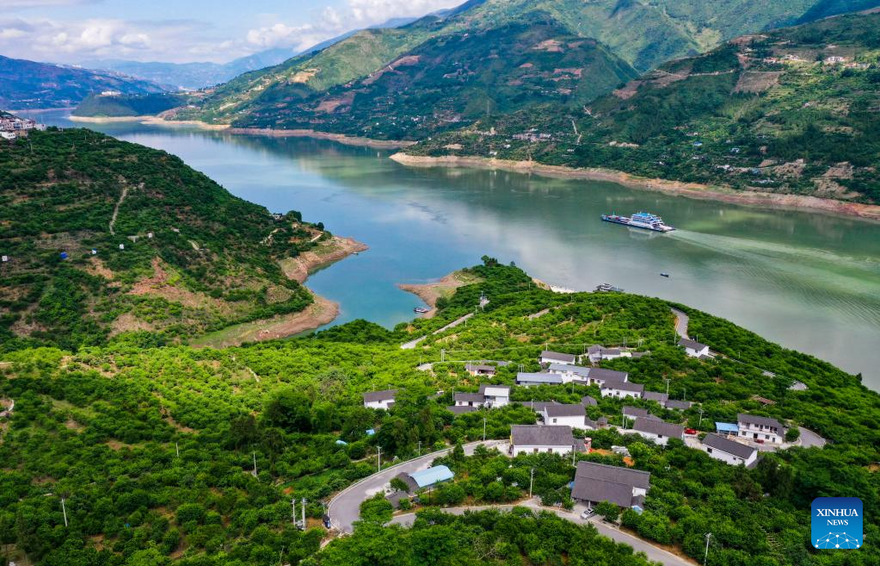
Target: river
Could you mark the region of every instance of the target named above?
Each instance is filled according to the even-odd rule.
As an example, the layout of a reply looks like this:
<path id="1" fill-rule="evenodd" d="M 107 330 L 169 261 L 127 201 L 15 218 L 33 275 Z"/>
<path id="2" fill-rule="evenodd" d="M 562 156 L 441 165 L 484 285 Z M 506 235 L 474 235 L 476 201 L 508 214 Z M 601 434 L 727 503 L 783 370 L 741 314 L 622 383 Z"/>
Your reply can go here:
<path id="1" fill-rule="evenodd" d="M 368 243 L 370 250 L 312 275 L 308 287 L 342 305 L 338 324 L 361 317 L 389 327 L 411 318 L 419 299 L 396 288 L 398 282 L 426 282 L 478 261 L 484 253 L 515 264 L 551 284 L 586 291 L 605 281 L 633 292 L 681 302 L 730 320 L 780 344 L 823 358 L 853 373 L 862 373 L 867 386 L 880 391 L 880 224 L 813 213 L 757 209 L 629 189 L 612 183 L 555 179 L 498 171 L 436 168 L 411 170 L 388 159 L 389 152 L 306 139 L 234 136 L 221 132 L 133 123 L 89 124 L 111 136 L 172 152 L 237 195 L 276 212 L 300 210 L 307 221 L 323 221 L 330 231 Z M 599 214 L 609 212 L 627 214 L 641 210 L 657 213 L 679 230 L 661 236 L 599 221 Z M 32 116 L 53 125 L 72 126 L 62 111 Z"/>

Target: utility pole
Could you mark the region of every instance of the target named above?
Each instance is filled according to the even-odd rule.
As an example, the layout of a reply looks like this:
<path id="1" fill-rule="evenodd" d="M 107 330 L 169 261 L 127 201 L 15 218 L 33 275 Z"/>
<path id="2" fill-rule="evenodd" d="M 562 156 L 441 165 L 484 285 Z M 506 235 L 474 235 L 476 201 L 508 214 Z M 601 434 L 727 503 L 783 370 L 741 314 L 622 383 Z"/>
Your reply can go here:
<path id="1" fill-rule="evenodd" d="M 671 380 L 668 378 L 665 379 L 666 385 L 666 392 L 667 398 L 668 398 L 670 382 Z"/>
<path id="2" fill-rule="evenodd" d="M 530 500 L 532 498 L 533 490 L 534 468 L 531 468 L 530 471 L 530 477 L 529 492 L 529 496 Z"/>
<path id="3" fill-rule="evenodd" d="M 381 446 L 377 446 L 377 472 L 381 472 Z"/>
<path id="4" fill-rule="evenodd" d="M 66 527 L 68 526 L 68 521 L 66 513 L 65 499 L 63 496 L 61 499 L 61 503 L 63 514 L 65 528 Z"/>
<path id="5" fill-rule="evenodd" d="M 706 543 L 704 559 L 703 565 L 706 566 L 708 554 L 708 552 L 711 536 L 712 538 L 712 533 L 708 533 L 705 535 L 706 541 Z"/>
<path id="6" fill-rule="evenodd" d="M 295 527 L 296 525 L 296 510 L 295 508 L 296 502 L 295 498 L 292 498 L 291 502 L 292 506 L 292 523 Z"/>
<path id="7" fill-rule="evenodd" d="M 702 407 L 698 410 L 700 414 L 698 428 L 701 424 L 702 419 L 704 411 L 704 410 Z"/>
<path id="8" fill-rule="evenodd" d="M 445 348 L 443 349 L 441 349 L 441 362 L 445 362 Z"/>
<path id="9" fill-rule="evenodd" d="M 418 441 L 418 454 L 419 458 L 421 454 L 421 447 L 422 441 Z"/>
<path id="10" fill-rule="evenodd" d="M 488 418 L 484 417 L 483 422 L 483 439 L 484 443 L 486 439 L 486 431 L 487 419 Z"/>
<path id="11" fill-rule="evenodd" d="M 302 497 L 301 503 L 302 525 L 301 527 L 304 532 L 306 529 L 306 517 L 305 513 L 306 509 L 306 499 Z"/>
<path id="12" fill-rule="evenodd" d="M 176 454 L 178 459 L 180 456 L 179 451 L 179 447 L 178 442 L 175 442 Z"/>
<path id="13" fill-rule="evenodd" d="M 258 477 L 257 466 L 256 459 L 256 455 L 254 451 L 253 453 L 253 475 L 255 478 Z"/>
<path id="14" fill-rule="evenodd" d="M 626 420 L 625 409 L 622 409 L 622 428 L 625 432 L 626 428 Z"/>

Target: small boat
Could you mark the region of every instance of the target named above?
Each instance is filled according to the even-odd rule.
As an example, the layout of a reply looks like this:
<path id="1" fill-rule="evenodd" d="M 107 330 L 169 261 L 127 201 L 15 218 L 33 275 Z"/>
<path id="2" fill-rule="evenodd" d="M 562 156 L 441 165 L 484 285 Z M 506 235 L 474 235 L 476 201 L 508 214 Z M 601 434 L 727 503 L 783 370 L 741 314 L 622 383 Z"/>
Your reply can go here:
<path id="1" fill-rule="evenodd" d="M 669 273 L 663 272 L 661 272 L 660 275 L 662 277 L 668 278 L 670 277 Z"/>
<path id="2" fill-rule="evenodd" d="M 674 231 L 675 228 L 664 223 L 662 218 L 654 214 L 643 212 L 639 212 L 628 217 L 614 214 L 608 215 L 602 214 L 600 218 L 604 221 L 647 230 L 664 233 Z"/>
<path id="3" fill-rule="evenodd" d="M 596 287 L 595 292 L 624 292 L 624 289 L 612 285 L 608 283 L 602 283 Z"/>
<path id="4" fill-rule="evenodd" d="M 430 310 L 430 309 L 423 307 L 414 307 L 414 312 L 421 314 L 425 314 L 431 311 Z"/>

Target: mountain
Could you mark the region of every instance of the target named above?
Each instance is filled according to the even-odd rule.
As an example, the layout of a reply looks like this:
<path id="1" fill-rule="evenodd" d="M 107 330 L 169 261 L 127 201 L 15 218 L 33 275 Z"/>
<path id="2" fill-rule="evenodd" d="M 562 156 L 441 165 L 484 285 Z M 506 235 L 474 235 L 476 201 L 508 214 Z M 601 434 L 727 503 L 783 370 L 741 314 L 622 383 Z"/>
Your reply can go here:
<path id="1" fill-rule="evenodd" d="M 274 48 L 238 58 L 226 63 L 198 62 L 187 63 L 143 62 L 113 59 L 86 61 L 83 66 L 92 69 L 110 71 L 149 81 L 162 86 L 169 90 L 197 90 L 227 82 L 244 73 L 274 66 L 302 53 L 310 53 L 322 50 L 355 34 L 359 30 L 354 30 L 321 42 L 304 50 L 298 50 L 291 47 L 282 47 Z M 373 26 L 368 29 L 376 29 L 400 27 L 412 23 L 417 18 L 395 18 Z"/>
<path id="2" fill-rule="evenodd" d="M 11 109 L 35 109 L 69 107 L 74 106 L 91 94 L 96 94 L 106 91 L 115 91 L 125 94 L 141 94 L 161 92 L 161 88 L 152 83 L 122 75 L 4 57 L 0 55 L 0 107 Z"/>
<path id="3" fill-rule="evenodd" d="M 483 119 L 472 128 L 436 137 L 406 151 L 423 155 L 446 155 L 450 146 L 461 150 L 452 153 L 524 160 L 574 167 L 604 167 L 643 176 L 786 194 L 800 194 L 880 205 L 880 187 L 875 170 L 880 156 L 880 12 L 833 17 L 801 26 L 738 38 L 704 55 L 673 61 L 574 112 L 557 105 L 501 117 Z M 529 131 L 548 132 L 547 140 L 523 135 Z M 494 137 L 484 133 L 494 128 Z"/>
<path id="4" fill-rule="evenodd" d="M 842 11 L 880 5 L 880 0 L 792 0 L 784 2 L 756 2 L 750 0 L 579 0 L 487 0 L 469 2 L 445 14 L 427 16 L 401 28 L 361 31 L 319 52 L 301 55 L 276 66 L 247 74 L 208 92 L 196 102 L 198 108 L 180 115 L 181 119 L 197 119 L 220 123 L 248 122 L 247 114 L 253 111 L 262 113 L 265 120 L 274 104 L 284 112 L 294 102 L 365 77 L 402 58 L 428 40 L 452 34 L 480 33 L 522 22 L 543 20 L 566 29 L 569 34 L 599 41 L 612 53 L 639 71 L 648 71 L 669 60 L 708 51 L 728 39 Z"/>
<path id="5" fill-rule="evenodd" d="M 81 129 L 51 130 L 31 133 L 25 141 L 0 144 L 0 251 L 7 260 L 0 264 L 0 341 L 6 349 L 17 344 L 54 344 L 73 349 L 150 331 L 153 340 L 177 341 L 236 323 L 301 311 L 313 301 L 309 291 L 283 273 L 279 261 L 313 248 L 313 241 L 322 231 L 298 220 L 296 212 L 285 218 L 275 218 L 265 209 L 238 198 L 170 154 Z"/>
<path id="6" fill-rule="evenodd" d="M 307 128 L 379 139 L 419 139 L 442 130 L 459 127 L 487 114 L 507 113 L 538 104 L 553 103 L 568 107 L 578 107 L 637 75 L 633 69 L 594 41 L 571 35 L 566 29 L 551 22 L 527 20 L 473 33 L 455 33 L 432 38 L 365 78 L 292 102 L 277 100 L 268 91 L 262 98 L 273 102 L 255 107 L 235 125 L 292 129 Z"/>
<path id="7" fill-rule="evenodd" d="M 152 116 L 180 106 L 187 102 L 187 98 L 181 94 L 165 93 L 123 96 L 111 95 L 90 95 L 84 100 L 70 113 L 74 116 L 85 117 L 119 117 Z"/>

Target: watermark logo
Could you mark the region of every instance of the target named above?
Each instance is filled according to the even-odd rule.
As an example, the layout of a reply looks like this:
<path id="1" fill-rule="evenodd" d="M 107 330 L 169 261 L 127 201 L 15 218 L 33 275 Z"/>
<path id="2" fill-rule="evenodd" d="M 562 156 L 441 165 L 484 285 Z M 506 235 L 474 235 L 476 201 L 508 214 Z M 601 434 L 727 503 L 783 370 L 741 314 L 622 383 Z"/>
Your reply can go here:
<path id="1" fill-rule="evenodd" d="M 821 497 L 813 500 L 812 505 L 811 536 L 811 544 L 818 549 L 856 549 L 861 548 L 863 541 L 863 507 L 862 502 L 859 498 L 849 497 Z"/>

